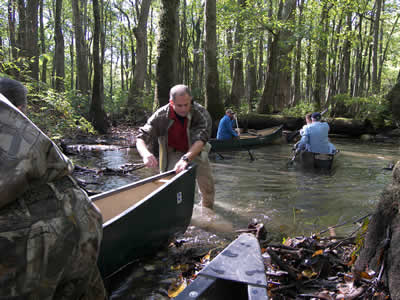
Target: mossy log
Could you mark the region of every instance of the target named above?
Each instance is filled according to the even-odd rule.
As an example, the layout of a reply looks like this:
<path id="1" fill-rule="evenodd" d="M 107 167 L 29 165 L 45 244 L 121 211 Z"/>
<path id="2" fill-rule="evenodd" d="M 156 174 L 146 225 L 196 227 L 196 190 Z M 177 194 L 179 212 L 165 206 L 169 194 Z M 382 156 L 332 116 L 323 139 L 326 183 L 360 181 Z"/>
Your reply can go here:
<path id="1" fill-rule="evenodd" d="M 343 134 L 351 136 L 359 136 L 363 134 L 370 133 L 374 133 L 374 128 L 369 120 L 363 120 L 365 121 L 360 120 L 345 118 L 335 118 L 330 120 L 329 118 L 328 123 L 330 127 L 330 133 L 337 134 Z"/>
<path id="2" fill-rule="evenodd" d="M 258 130 L 266 128 L 280 125 L 284 124 L 284 129 L 291 130 L 297 130 L 303 126 L 304 120 L 303 118 L 289 117 L 284 116 L 280 115 L 260 114 L 250 113 L 252 114 L 240 114 L 238 117 L 238 123 L 241 128 Z"/>
<path id="3" fill-rule="evenodd" d="M 239 127 L 246 129 L 254 129 L 259 130 L 265 128 L 281 125 L 283 124 L 285 130 L 299 130 L 305 123 L 304 118 L 288 117 L 280 115 L 269 115 L 250 113 L 252 114 L 243 114 L 238 116 Z M 354 119 L 343 118 L 326 119 L 330 126 L 330 134 L 343 134 L 351 136 L 359 136 L 368 133 L 374 133 L 375 131 L 370 121 L 366 120 L 363 121 Z"/>

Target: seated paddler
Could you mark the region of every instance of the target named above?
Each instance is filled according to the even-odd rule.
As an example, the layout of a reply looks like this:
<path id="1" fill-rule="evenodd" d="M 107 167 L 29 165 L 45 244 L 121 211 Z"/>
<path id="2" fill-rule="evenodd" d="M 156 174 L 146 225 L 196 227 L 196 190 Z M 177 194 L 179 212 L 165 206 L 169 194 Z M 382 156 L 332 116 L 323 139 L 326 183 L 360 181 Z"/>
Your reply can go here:
<path id="1" fill-rule="evenodd" d="M 217 139 L 222 140 L 229 140 L 235 138 L 237 138 L 240 134 L 240 133 L 233 129 L 235 125 L 235 111 L 234 113 L 232 109 L 227 109 L 225 114 L 224 117 L 220 120 L 217 133 Z"/>
<path id="2" fill-rule="evenodd" d="M 329 154 L 335 154 L 336 150 L 335 146 L 329 142 L 328 134 L 330 129 L 328 123 L 324 122 L 321 122 L 321 114 L 318 112 L 316 112 L 311 115 L 311 119 L 312 123 L 305 127 L 300 141 L 296 146 L 297 150 L 304 150 L 316 153 Z"/>

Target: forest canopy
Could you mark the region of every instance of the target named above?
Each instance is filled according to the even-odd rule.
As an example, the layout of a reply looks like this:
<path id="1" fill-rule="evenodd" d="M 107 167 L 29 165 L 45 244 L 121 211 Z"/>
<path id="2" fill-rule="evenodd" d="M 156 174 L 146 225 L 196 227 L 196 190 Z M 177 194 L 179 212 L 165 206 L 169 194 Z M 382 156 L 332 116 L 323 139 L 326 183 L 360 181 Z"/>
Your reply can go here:
<path id="1" fill-rule="evenodd" d="M 399 26 L 400 6 L 396 0 L 336 0 L 307 1 L 301 0 L 207 0 L 203 1 L 187 0 L 93 0 L 8 0 L 0 2 L 0 75 L 22 80 L 29 88 L 31 113 L 40 122 L 40 113 L 49 109 L 59 112 L 51 126 L 53 136 L 60 130 L 79 126 L 87 130 L 93 130 L 87 120 L 100 132 L 105 132 L 112 122 L 128 121 L 133 124 L 143 122 L 146 115 L 156 107 L 168 101 L 168 88 L 177 83 L 187 84 L 192 90 L 194 99 L 207 107 L 214 119 L 220 118 L 228 106 L 244 112 L 300 114 L 329 107 L 331 116 L 366 117 L 375 111 L 384 118 L 391 119 L 390 105 L 384 96 L 398 83 L 399 63 Z M 68 123 L 61 123 L 64 117 Z"/>

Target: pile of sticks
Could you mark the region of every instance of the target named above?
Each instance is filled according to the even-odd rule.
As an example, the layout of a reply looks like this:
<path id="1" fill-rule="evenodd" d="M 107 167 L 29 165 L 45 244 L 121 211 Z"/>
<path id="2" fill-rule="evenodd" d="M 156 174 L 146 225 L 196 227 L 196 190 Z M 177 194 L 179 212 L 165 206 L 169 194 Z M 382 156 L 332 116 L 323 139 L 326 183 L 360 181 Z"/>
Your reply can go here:
<path id="1" fill-rule="evenodd" d="M 360 274 L 361 279 L 355 280 L 352 271 L 352 267 L 356 259 L 362 237 L 322 237 L 317 234 L 310 237 L 299 237 L 288 239 L 282 244 L 266 244 L 262 249 L 266 273 L 268 280 L 268 291 L 270 299 L 389 299 L 389 295 L 382 279 L 381 272 Z"/>

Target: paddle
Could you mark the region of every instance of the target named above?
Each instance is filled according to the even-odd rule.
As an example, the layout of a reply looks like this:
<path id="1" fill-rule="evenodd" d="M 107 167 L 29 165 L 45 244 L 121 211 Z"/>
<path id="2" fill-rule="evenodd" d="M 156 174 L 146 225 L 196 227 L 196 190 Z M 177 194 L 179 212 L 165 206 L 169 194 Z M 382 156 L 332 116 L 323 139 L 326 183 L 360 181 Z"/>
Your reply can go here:
<path id="1" fill-rule="evenodd" d="M 297 130 L 293 132 L 287 136 L 287 142 L 290 143 L 299 133 L 300 135 L 300 130 Z M 321 116 L 327 112 L 328 108 L 327 108 L 320 113 L 321 115 Z"/>
<path id="2" fill-rule="evenodd" d="M 255 159 L 253 155 L 250 150 L 250 149 L 247 148 L 248 153 L 250 157 L 251 161 L 254 161 Z M 236 115 L 234 115 L 235 120 L 236 124 L 236 127 L 239 132 L 240 132 L 239 130 L 238 121 Z M 243 147 L 240 140 L 240 136 L 238 136 L 238 141 L 241 148 L 243 148 Z"/>

